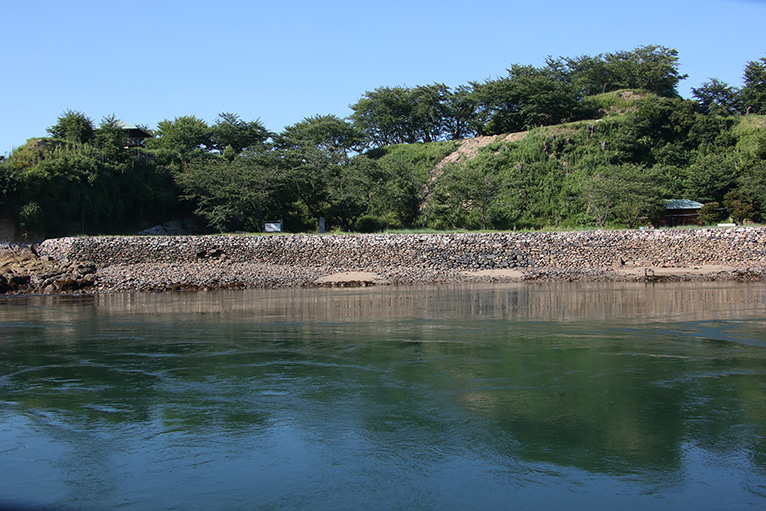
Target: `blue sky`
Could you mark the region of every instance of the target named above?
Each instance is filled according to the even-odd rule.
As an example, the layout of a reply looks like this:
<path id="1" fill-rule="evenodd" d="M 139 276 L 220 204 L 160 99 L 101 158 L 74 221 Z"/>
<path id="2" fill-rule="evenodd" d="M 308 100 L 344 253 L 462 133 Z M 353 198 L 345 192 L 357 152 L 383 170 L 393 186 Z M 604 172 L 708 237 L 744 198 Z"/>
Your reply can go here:
<path id="1" fill-rule="evenodd" d="M 0 30 L 0 155 L 24 144 L 28 138 L 46 136 L 46 131 L 66 109 L 82 111 L 97 123 L 110 113 L 127 122 L 155 127 L 159 121 L 192 114 L 212 123 L 220 112 L 238 113 L 244 120 L 260 119 L 272 132 L 316 114 L 350 115 L 350 108 L 366 91 L 385 86 L 443 83 L 452 86 L 502 75 L 512 63 L 543 65 L 546 57 L 592 55 L 656 44 L 679 50 L 681 72 L 690 75 L 678 89 L 683 97 L 712 76 L 739 87 L 745 63 L 766 56 L 766 0 L 644 0 L 640 2 L 590 1 L 402 1 L 373 2 L 345 1 L 220 1 L 133 0 L 125 2 L 39 0 L 35 2 L 0 0 L 3 24 Z"/>

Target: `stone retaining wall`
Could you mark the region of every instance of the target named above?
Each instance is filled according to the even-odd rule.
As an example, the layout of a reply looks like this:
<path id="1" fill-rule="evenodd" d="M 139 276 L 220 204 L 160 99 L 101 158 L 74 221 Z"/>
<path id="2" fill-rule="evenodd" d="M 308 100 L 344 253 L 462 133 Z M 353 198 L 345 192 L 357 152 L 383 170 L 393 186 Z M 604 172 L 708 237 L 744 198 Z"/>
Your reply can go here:
<path id="1" fill-rule="evenodd" d="M 505 233 L 397 234 L 346 235 L 191 236 L 93 237 L 44 240 L 37 248 L 38 254 L 60 261 L 88 261 L 102 267 L 117 264 L 202 262 L 208 259 L 302 267 L 336 267 L 344 270 L 404 267 L 440 270 L 460 270 L 560 268 L 564 269 L 609 268 L 623 266 L 656 266 L 681 267 L 712 264 L 753 267 L 766 266 L 766 228 L 739 227 L 722 229 L 655 230 Z"/>

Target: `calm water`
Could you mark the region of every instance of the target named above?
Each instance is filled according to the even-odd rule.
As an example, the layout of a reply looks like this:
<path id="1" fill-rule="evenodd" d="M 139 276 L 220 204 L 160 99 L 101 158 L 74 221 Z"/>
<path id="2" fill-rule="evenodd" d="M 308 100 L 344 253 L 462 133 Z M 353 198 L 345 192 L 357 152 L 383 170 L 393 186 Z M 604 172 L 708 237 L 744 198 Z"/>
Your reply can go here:
<path id="1" fill-rule="evenodd" d="M 766 286 L 738 284 L 605 285 L 601 284 L 352 290 L 297 290 L 85 297 L 12 298 L 0 300 L 0 504 L 52 509 L 206 509 L 642 509 L 766 509 Z"/>

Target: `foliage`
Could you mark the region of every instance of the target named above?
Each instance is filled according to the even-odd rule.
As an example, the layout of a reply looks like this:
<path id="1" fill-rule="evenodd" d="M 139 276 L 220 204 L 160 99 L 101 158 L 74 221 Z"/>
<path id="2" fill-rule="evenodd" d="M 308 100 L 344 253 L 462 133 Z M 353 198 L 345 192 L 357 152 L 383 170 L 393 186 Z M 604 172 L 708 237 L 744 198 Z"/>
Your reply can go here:
<path id="1" fill-rule="evenodd" d="M 177 193 L 166 171 L 150 161 L 126 152 L 122 146 L 117 147 L 109 143 L 111 126 L 107 120 L 97 131 L 92 144 L 69 143 L 34 140 L 13 152 L 4 165 L 4 174 L 12 178 L 13 190 L 6 198 L 7 206 L 15 213 L 22 230 L 48 236 L 81 233 L 120 232 L 124 229 L 134 229 L 136 225 L 149 218 L 165 214 L 174 210 Z M 33 210 L 29 204 L 35 204 Z"/>
<path id="2" fill-rule="evenodd" d="M 483 131 L 490 135 L 524 130 L 537 126 L 557 124 L 569 119 L 577 110 L 579 98 L 575 87 L 548 68 L 537 69 L 532 66 L 524 66 L 515 63 L 508 71 L 509 77 L 473 84 L 475 95 L 479 104 L 479 118 L 484 126 Z"/>
<path id="3" fill-rule="evenodd" d="M 401 86 L 393 87 L 381 87 L 368 92 L 355 104 L 350 107 L 355 112 L 350 116 L 356 127 L 368 134 L 370 143 L 377 147 L 395 144 L 438 141 L 442 139 L 445 131 L 444 120 L 446 113 L 445 99 L 450 91 L 443 83 L 411 88 Z"/>
<path id="4" fill-rule="evenodd" d="M 248 148 L 262 146 L 272 135 L 259 120 L 245 122 L 236 114 L 225 112 L 219 114 L 214 125 L 209 128 L 209 132 L 206 139 L 200 135 L 198 147 L 205 144 L 222 155 L 229 146 L 236 155 Z"/>
<path id="5" fill-rule="evenodd" d="M 350 117 L 355 127 L 366 135 L 369 145 L 375 147 L 400 144 L 423 143 L 447 140 L 457 140 L 475 134 L 479 128 L 478 114 L 477 110 L 479 101 L 471 87 L 463 85 L 453 89 L 443 84 L 436 83 L 412 88 L 400 86 L 394 87 L 381 87 L 368 92 L 355 104 L 350 107 L 354 112 Z"/>
<path id="6" fill-rule="evenodd" d="M 384 219 L 371 215 L 364 215 L 357 220 L 354 225 L 354 231 L 362 233 L 368 233 L 381 232 L 386 229 L 387 223 Z"/>
<path id="7" fill-rule="evenodd" d="M 298 123 L 286 127 L 276 138 L 277 146 L 283 148 L 298 148 L 306 146 L 312 146 L 328 153 L 339 153 L 346 154 L 350 151 L 357 151 L 363 149 L 365 134 L 353 125 L 334 115 L 317 115 L 309 117 Z"/>
<path id="8" fill-rule="evenodd" d="M 279 180 L 273 175 L 273 171 L 263 167 L 251 158 L 240 156 L 231 161 L 224 159 L 201 159 L 191 162 L 182 173 L 178 173 L 175 178 L 178 185 L 182 192 L 181 198 L 191 201 L 195 204 L 195 213 L 205 219 L 212 228 L 221 232 L 231 232 L 239 229 L 260 232 L 272 205 Z"/>
<path id="9" fill-rule="evenodd" d="M 709 82 L 705 82 L 698 88 L 692 88 L 692 94 L 697 100 L 703 112 L 707 114 L 716 115 L 734 115 L 742 110 L 741 100 L 741 95 L 739 90 L 715 78 L 711 78 Z"/>
<path id="10" fill-rule="evenodd" d="M 147 141 L 148 147 L 157 151 L 162 155 L 176 161 L 188 161 L 196 155 L 213 146 L 210 135 L 210 131 L 206 122 L 194 116 L 180 116 L 171 121 L 167 119 L 159 122 L 154 138 Z"/>
<path id="11" fill-rule="evenodd" d="M 24 238 L 35 238 L 39 233 L 44 232 L 44 220 L 42 210 L 37 202 L 31 201 L 23 205 L 19 211 L 19 224 Z"/>
<path id="12" fill-rule="evenodd" d="M 735 222 L 740 223 L 746 220 L 752 220 L 755 213 L 752 203 L 752 199 L 748 191 L 741 189 L 730 190 L 724 197 L 724 205 L 727 211 Z"/>
<path id="13" fill-rule="evenodd" d="M 83 113 L 71 110 L 68 110 L 58 118 L 57 123 L 47 129 L 48 132 L 52 137 L 76 143 L 85 143 L 90 141 L 94 136 L 94 131 L 93 121 Z"/>
<path id="14" fill-rule="evenodd" d="M 582 182 L 581 186 L 583 197 L 587 205 L 588 211 L 600 227 L 604 227 L 613 215 L 629 228 L 634 228 L 641 224 L 647 224 L 657 221 L 662 211 L 663 203 L 660 192 L 659 177 L 656 172 L 647 171 L 642 165 L 628 164 L 623 164 L 618 166 L 602 167 L 598 169 L 597 173 Z"/>
<path id="15" fill-rule="evenodd" d="M 688 198 L 708 203 L 701 217 L 714 222 L 724 210 L 739 220 L 766 220 L 766 115 L 756 115 L 764 110 L 765 58 L 747 63 L 741 89 L 712 78 L 693 90 L 694 100 L 681 99 L 675 91 L 681 79 L 676 51 L 660 46 L 643 46 L 630 51 L 547 60 L 543 67 L 513 64 L 504 77 L 451 87 L 438 83 L 422 86 L 381 87 L 365 93 L 345 120 L 333 115 L 312 115 L 273 134 L 259 120 L 248 122 L 233 113 L 220 113 L 212 125 L 193 115 L 160 122 L 145 147 L 126 149 L 126 135 L 114 115 L 103 118 L 97 129 L 85 114 L 67 110 L 48 130 L 52 139 L 32 139 L 0 162 L 0 206 L 28 236 L 130 232 L 174 218 L 197 214 L 212 230 L 260 230 L 263 220 L 279 218 L 288 231 L 314 231 L 321 216 L 330 230 L 433 229 L 540 229 L 560 227 L 615 226 L 634 227 L 659 217 L 663 199 Z M 505 133 L 470 156 L 460 155 L 445 161 L 467 136 Z M 480 147 L 487 139 L 469 145 Z"/>
<path id="16" fill-rule="evenodd" d="M 713 153 L 699 157 L 690 167 L 688 176 L 685 185 L 689 198 L 701 202 L 715 202 L 724 203 L 724 196 L 736 187 L 737 175 L 736 163 L 731 156 L 718 153 Z"/>
<path id="17" fill-rule="evenodd" d="M 744 85 L 741 91 L 742 99 L 746 113 L 753 114 L 766 114 L 766 57 L 763 57 L 758 60 L 747 63 L 744 74 Z"/>
<path id="18" fill-rule="evenodd" d="M 17 187 L 17 178 L 11 165 L 9 160 L 5 159 L 0 159 L 0 208 L 5 205 L 9 198 L 13 197 L 15 195 Z"/>
<path id="19" fill-rule="evenodd" d="M 725 219 L 725 211 L 718 202 L 711 202 L 705 203 L 698 213 L 698 217 L 702 225 L 713 225 Z"/>
<path id="20" fill-rule="evenodd" d="M 681 75 L 678 70 L 679 65 L 678 52 L 673 49 L 655 45 L 639 46 L 631 51 L 622 51 L 594 56 L 584 56 L 572 58 L 561 57 L 557 60 L 549 59 L 548 65 L 565 76 L 586 95 L 593 95 L 620 89 L 642 89 L 661 96 L 671 97 L 677 95 L 677 86 L 680 80 L 685 79 L 687 75 Z"/>

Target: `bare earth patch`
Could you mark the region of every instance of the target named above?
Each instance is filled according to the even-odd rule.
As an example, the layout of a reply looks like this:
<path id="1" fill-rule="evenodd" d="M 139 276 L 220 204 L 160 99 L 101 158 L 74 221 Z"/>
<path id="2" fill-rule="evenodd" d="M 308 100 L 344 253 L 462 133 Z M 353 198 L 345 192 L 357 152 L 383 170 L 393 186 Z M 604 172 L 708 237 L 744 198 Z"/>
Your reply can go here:
<path id="1" fill-rule="evenodd" d="M 440 162 L 436 165 L 435 170 L 441 169 L 444 165 L 457 162 L 463 160 L 469 160 L 475 157 L 481 148 L 496 141 L 501 142 L 501 141 L 512 142 L 520 140 L 527 136 L 528 131 L 512 133 L 506 135 L 480 136 L 474 138 L 462 140 L 457 150 L 447 156 Z"/>
<path id="2" fill-rule="evenodd" d="M 316 284 L 321 285 L 327 285 L 353 283 L 384 284 L 389 283 L 376 273 L 372 272 L 342 272 L 321 277 L 315 281 Z"/>
<path id="3" fill-rule="evenodd" d="M 660 277 L 686 275 L 707 275 L 721 273 L 723 272 L 728 273 L 738 270 L 735 267 L 722 265 L 701 265 L 689 267 L 655 267 L 614 268 L 615 272 L 625 277 Z"/>
<path id="4" fill-rule="evenodd" d="M 460 274 L 468 277 L 489 277 L 494 278 L 517 279 L 521 279 L 524 275 L 521 270 L 513 269 L 493 269 L 489 270 L 467 271 L 461 271 Z"/>

